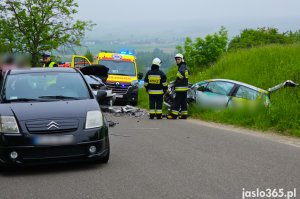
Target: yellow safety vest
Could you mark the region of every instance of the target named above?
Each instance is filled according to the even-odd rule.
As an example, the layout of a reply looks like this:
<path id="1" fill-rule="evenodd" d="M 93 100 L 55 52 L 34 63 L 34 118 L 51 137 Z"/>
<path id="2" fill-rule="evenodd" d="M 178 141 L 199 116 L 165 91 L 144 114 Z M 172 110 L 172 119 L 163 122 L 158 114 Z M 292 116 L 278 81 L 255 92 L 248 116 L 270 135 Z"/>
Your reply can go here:
<path id="1" fill-rule="evenodd" d="M 52 61 L 49 65 L 48 67 L 51 68 L 53 68 L 55 64 L 56 63 Z M 44 64 L 43 66 L 45 69 L 46 65 L 46 64 Z"/>

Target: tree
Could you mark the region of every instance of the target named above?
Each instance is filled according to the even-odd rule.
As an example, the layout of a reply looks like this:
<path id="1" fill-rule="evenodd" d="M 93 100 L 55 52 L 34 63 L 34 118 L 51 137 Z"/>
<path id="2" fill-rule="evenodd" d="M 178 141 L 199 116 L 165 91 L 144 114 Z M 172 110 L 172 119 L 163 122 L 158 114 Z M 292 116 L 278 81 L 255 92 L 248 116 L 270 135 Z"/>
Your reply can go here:
<path id="1" fill-rule="evenodd" d="M 87 59 L 91 62 L 93 62 L 94 58 L 94 57 L 91 51 L 89 50 L 87 50 L 84 56 L 87 58 L 89 58 Z"/>
<path id="2" fill-rule="evenodd" d="M 78 4 L 73 1 L 75 0 L 5 0 L 0 3 L 0 21 L 2 18 L 2 31 L 0 34 L 0 38 L 10 46 L 10 51 L 15 52 L 23 52 L 31 54 L 32 61 L 32 66 L 38 66 L 40 55 L 43 52 L 48 52 L 56 49 L 61 46 L 73 47 L 75 45 L 80 45 L 80 41 L 85 34 L 86 30 L 90 30 L 94 24 L 90 21 L 82 21 L 80 20 L 74 21 L 73 15 L 77 13 Z M 5 37 L 9 34 L 10 38 Z"/>
<path id="3" fill-rule="evenodd" d="M 191 38 L 187 37 L 182 48 L 182 46 L 177 46 L 177 51 L 184 54 L 184 58 L 188 65 L 191 70 L 197 70 L 201 68 L 202 67 L 203 68 L 212 64 L 217 61 L 221 54 L 226 51 L 227 44 L 228 40 L 228 34 L 225 28 L 221 26 L 221 28 L 218 32 L 213 34 L 214 35 L 207 35 L 204 39 L 200 37 L 196 38 L 194 42 Z"/>
<path id="4" fill-rule="evenodd" d="M 136 56 L 137 56 L 137 61 L 138 71 L 140 72 L 144 72 L 144 73 L 151 68 L 152 63 L 153 59 L 157 57 L 161 59 L 162 63 L 160 69 L 164 71 L 168 71 L 166 70 L 173 65 L 175 61 L 174 60 L 174 55 L 172 54 L 173 55 L 164 52 L 163 50 L 156 48 L 151 52 L 138 52 Z"/>
<path id="5" fill-rule="evenodd" d="M 288 35 L 292 42 L 295 43 L 300 42 L 300 30 L 298 30 L 294 32 L 290 31 L 289 30 Z"/>

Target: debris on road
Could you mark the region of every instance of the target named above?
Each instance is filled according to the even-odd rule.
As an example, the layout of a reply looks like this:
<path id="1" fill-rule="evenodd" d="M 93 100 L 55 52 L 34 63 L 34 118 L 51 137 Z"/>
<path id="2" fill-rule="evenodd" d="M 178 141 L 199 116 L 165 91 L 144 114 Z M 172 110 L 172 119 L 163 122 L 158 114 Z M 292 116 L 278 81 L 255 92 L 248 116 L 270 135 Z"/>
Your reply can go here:
<path id="1" fill-rule="evenodd" d="M 112 106 L 108 107 L 104 110 L 105 112 L 112 113 L 117 117 L 126 116 L 141 117 L 148 114 L 147 112 L 139 108 L 138 108 L 128 105 L 121 107 L 116 107 Z"/>
<path id="2" fill-rule="evenodd" d="M 117 125 L 118 123 L 119 125 L 119 123 L 112 121 L 107 121 L 107 122 L 109 126 L 109 127 L 113 127 Z"/>

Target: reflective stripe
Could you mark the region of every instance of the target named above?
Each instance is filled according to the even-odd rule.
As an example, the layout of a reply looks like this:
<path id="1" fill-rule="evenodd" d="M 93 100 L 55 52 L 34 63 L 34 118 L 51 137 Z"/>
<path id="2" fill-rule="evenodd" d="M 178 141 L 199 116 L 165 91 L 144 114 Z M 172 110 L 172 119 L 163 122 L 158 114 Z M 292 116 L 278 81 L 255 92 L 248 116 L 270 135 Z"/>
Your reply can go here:
<path id="1" fill-rule="evenodd" d="M 189 76 L 188 70 L 186 70 L 185 73 L 185 78 L 188 78 Z"/>
<path id="2" fill-rule="evenodd" d="M 155 114 L 155 110 L 151 109 L 149 113 L 151 114 Z"/>
<path id="3" fill-rule="evenodd" d="M 190 89 L 187 87 L 175 87 L 175 91 L 186 91 Z"/>
<path id="4" fill-rule="evenodd" d="M 188 115 L 188 111 L 181 111 L 181 115 Z"/>
<path id="5" fill-rule="evenodd" d="M 162 114 L 162 110 L 156 110 L 157 115 L 158 114 Z"/>
<path id="6" fill-rule="evenodd" d="M 51 62 L 49 65 L 50 68 L 54 67 L 55 63 L 56 62 Z"/>
<path id="7" fill-rule="evenodd" d="M 163 94 L 164 93 L 163 90 L 148 90 L 148 93 L 151 94 Z"/>
<path id="8" fill-rule="evenodd" d="M 165 82 L 161 85 L 165 86 L 168 86 L 168 82 Z"/>
<path id="9" fill-rule="evenodd" d="M 172 113 L 174 115 L 178 115 L 180 113 L 177 111 L 173 110 Z"/>
<path id="10" fill-rule="evenodd" d="M 148 78 L 157 78 L 161 79 L 161 76 L 159 75 L 148 75 Z"/>
<path id="11" fill-rule="evenodd" d="M 177 74 L 177 78 L 178 76 L 181 80 L 183 78 L 182 74 L 178 71 Z"/>
<path id="12" fill-rule="evenodd" d="M 145 81 L 144 86 L 148 86 L 148 82 L 147 84 Z"/>

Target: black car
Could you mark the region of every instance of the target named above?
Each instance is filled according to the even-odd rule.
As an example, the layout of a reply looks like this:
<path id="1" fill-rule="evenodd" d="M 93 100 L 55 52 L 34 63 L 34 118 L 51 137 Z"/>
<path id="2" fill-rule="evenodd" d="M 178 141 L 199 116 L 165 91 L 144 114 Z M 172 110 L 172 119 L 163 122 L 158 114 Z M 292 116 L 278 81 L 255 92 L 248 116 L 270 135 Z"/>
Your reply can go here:
<path id="1" fill-rule="evenodd" d="M 33 69 L 14 70 L 8 71 L 5 75 L 1 84 L 0 119 L 0 164 L 5 165 L 40 164 L 54 162 L 65 162 L 83 160 L 90 160 L 101 163 L 107 163 L 109 159 L 110 148 L 109 146 L 108 127 L 97 100 L 104 99 L 106 94 L 101 91 L 95 96 L 92 91 L 81 72 L 75 69 L 67 68 L 31 68 Z"/>

